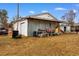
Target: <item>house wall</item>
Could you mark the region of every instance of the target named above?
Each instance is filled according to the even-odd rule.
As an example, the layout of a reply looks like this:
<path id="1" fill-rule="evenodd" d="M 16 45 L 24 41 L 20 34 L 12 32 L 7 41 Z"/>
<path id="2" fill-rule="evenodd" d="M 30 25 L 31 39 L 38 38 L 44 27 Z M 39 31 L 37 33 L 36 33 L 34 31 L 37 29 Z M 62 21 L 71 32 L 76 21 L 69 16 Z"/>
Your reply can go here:
<path id="1" fill-rule="evenodd" d="M 13 30 L 17 30 L 17 23 L 14 23 L 13 26 Z"/>
<path id="2" fill-rule="evenodd" d="M 66 25 L 68 24 L 62 23 L 60 24 L 60 28 L 63 32 L 64 31 L 64 27 L 66 27 L 66 31 L 64 32 L 70 32 L 71 31 L 70 26 Z"/>
<path id="3" fill-rule="evenodd" d="M 32 36 L 33 35 L 33 31 L 37 31 L 39 29 L 46 30 L 47 28 L 51 28 L 52 30 L 56 30 L 55 29 L 59 23 L 54 22 L 50 22 L 56 20 L 55 17 L 54 17 L 48 13 L 43 13 L 45 14 L 34 15 L 29 17 L 29 18 L 33 18 L 32 17 L 37 19 L 27 19 L 29 20 L 26 19 L 18 22 L 18 28 L 19 34 L 21 34 L 25 36 Z M 14 26 L 14 30 L 17 30 L 17 22 L 12 26 Z"/>
<path id="4" fill-rule="evenodd" d="M 16 22 L 13 26 L 14 30 L 17 30 L 17 25 L 18 23 L 18 28 L 19 34 L 26 36 L 28 36 L 28 20 L 25 20 L 21 21 L 17 22 L 19 23 Z"/>
<path id="5" fill-rule="evenodd" d="M 70 32 L 70 26 L 60 26 L 60 28 L 63 32 L 64 31 L 64 27 L 66 27 L 66 32 Z"/>
<path id="6" fill-rule="evenodd" d="M 19 34 L 26 36 L 32 36 L 33 35 L 33 31 L 37 31 L 39 29 L 46 30 L 47 28 L 51 28 L 52 30 L 56 30 L 55 29 L 58 24 L 58 23 L 46 21 L 38 20 L 31 20 L 33 19 L 29 20 L 25 19 L 27 20 L 22 21 L 18 21 L 20 22 L 14 24 L 13 26 L 14 30 L 17 30 L 17 25 L 18 23 L 18 28 Z M 51 24 L 51 25 L 50 26 L 50 24 Z"/>
<path id="7" fill-rule="evenodd" d="M 28 29 L 28 35 L 31 36 L 33 35 L 33 31 L 37 31 L 39 29 L 46 30 L 46 28 L 51 28 L 53 31 L 55 28 L 58 24 L 58 23 L 46 21 L 38 20 L 31 20 L 33 19 L 29 20 Z M 51 23 L 51 27 L 50 25 Z"/>

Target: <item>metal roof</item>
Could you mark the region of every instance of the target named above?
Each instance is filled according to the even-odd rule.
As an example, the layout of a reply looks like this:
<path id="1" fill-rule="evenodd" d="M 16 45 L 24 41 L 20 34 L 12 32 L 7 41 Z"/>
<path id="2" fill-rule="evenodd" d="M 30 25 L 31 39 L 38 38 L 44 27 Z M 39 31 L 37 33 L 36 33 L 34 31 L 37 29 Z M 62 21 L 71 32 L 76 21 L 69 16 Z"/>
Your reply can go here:
<path id="1" fill-rule="evenodd" d="M 62 21 L 59 21 L 53 16 L 49 13 L 42 13 L 40 14 L 32 15 L 24 17 L 22 17 L 18 20 L 17 20 L 13 22 L 21 21 L 32 18 L 33 19 L 42 20 L 47 21 L 60 22 Z M 40 15 L 44 15 L 47 14 L 53 18 L 49 19 L 51 18 L 46 18 L 42 17 L 44 18 L 38 17 L 36 17 Z"/>

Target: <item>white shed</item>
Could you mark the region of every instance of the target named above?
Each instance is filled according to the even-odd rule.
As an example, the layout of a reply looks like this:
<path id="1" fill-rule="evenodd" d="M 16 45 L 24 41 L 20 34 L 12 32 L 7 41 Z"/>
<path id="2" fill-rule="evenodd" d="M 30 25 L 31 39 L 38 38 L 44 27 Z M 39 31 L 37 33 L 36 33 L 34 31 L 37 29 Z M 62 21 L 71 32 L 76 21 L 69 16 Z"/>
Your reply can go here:
<path id="1" fill-rule="evenodd" d="M 69 26 L 67 22 L 63 22 L 61 23 L 60 24 L 60 29 L 64 32 L 71 32 L 71 29 L 70 24 Z"/>
<path id="2" fill-rule="evenodd" d="M 33 35 L 33 31 L 38 31 L 36 30 L 41 29 L 45 30 L 47 28 L 55 29 L 57 25 L 58 27 L 59 23 L 59 22 L 55 17 L 48 13 L 41 13 L 43 14 L 31 15 L 33 16 L 24 17 L 19 20 L 15 22 L 14 22 L 13 26 L 14 30 L 17 30 L 17 26 L 18 24 L 18 28 L 19 34 L 26 36 L 32 36 Z"/>

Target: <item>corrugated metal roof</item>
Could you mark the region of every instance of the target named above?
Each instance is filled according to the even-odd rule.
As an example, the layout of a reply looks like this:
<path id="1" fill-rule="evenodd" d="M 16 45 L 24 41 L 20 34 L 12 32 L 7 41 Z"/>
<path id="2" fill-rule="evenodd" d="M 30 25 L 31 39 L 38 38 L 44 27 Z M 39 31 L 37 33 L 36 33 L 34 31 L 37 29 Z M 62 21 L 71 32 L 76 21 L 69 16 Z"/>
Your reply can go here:
<path id="1" fill-rule="evenodd" d="M 58 21 L 57 18 L 56 18 L 49 13 L 41 13 L 41 14 L 32 15 L 24 17 L 22 17 L 18 20 L 17 20 L 14 22 L 21 21 L 31 18 L 40 20 L 44 20 L 47 21 L 45 20 L 50 21 L 60 22 L 62 21 Z M 44 15 L 48 14 L 50 17 L 51 15 L 51 18 L 47 17 L 49 18 L 41 17 L 37 17 L 41 15 L 41 16 Z"/>

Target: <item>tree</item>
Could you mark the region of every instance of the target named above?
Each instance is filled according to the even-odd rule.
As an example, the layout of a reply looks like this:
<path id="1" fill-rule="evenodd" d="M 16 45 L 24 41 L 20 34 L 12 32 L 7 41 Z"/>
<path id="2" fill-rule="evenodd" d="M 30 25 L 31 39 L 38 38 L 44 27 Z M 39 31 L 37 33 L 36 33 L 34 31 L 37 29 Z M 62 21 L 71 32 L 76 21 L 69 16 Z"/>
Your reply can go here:
<path id="1" fill-rule="evenodd" d="M 69 25 L 73 25 L 74 24 L 74 20 L 76 16 L 76 12 L 73 11 L 75 10 L 69 10 L 63 17 L 62 15 L 62 19 L 68 22 Z"/>
<path id="2" fill-rule="evenodd" d="M 65 20 L 65 16 L 62 16 L 61 19 L 64 20 Z"/>
<path id="3" fill-rule="evenodd" d="M 8 28 L 7 17 L 8 19 L 7 15 L 7 11 L 5 9 L 1 9 L 0 12 L 0 23 L 1 27 L 8 29 L 6 28 Z"/>

